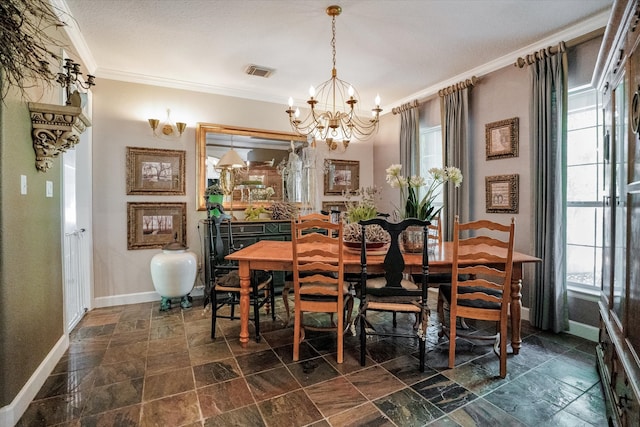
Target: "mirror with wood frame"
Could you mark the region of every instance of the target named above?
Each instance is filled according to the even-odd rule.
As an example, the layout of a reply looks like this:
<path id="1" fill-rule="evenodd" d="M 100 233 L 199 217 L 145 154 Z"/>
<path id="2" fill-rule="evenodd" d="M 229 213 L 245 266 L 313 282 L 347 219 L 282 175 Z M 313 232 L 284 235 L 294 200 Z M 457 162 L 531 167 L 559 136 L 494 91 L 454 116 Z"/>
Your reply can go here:
<path id="1" fill-rule="evenodd" d="M 231 199 L 233 204 L 233 209 L 243 209 L 247 207 L 252 199 L 259 198 L 266 193 L 264 197 L 270 201 L 282 200 L 282 179 L 277 169 L 281 161 L 287 157 L 292 145 L 298 147 L 306 143 L 306 137 L 291 133 L 206 123 L 198 123 L 196 129 L 196 162 L 197 180 L 196 205 L 198 210 L 205 210 L 205 192 L 208 186 L 220 180 L 220 171 L 215 167 L 219 159 L 232 148 L 236 151 L 247 165 L 236 175 L 234 189 L 231 195 L 226 197 L 224 205 L 227 209 L 231 208 Z"/>

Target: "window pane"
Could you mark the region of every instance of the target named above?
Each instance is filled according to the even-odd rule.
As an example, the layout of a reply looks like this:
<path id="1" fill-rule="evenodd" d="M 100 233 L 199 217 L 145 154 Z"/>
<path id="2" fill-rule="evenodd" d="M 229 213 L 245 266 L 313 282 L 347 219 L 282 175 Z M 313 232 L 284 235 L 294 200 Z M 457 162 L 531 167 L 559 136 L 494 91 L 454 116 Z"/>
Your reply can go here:
<path id="1" fill-rule="evenodd" d="M 569 282 L 593 286 L 597 286 L 596 281 L 596 275 L 595 275 L 597 259 L 599 259 L 596 248 L 583 246 L 567 245 L 567 281 Z"/>
<path id="2" fill-rule="evenodd" d="M 598 217 L 597 216 L 596 208 L 592 207 L 569 207 L 567 210 L 567 244 L 595 246 L 598 231 L 596 226 Z"/>
<path id="3" fill-rule="evenodd" d="M 598 201 L 598 190 L 597 192 L 598 181 L 597 177 L 598 169 L 597 165 L 593 164 L 591 165 L 569 166 L 567 172 L 567 201 Z"/>
<path id="4" fill-rule="evenodd" d="M 600 286 L 602 247 L 602 180 L 603 166 L 600 136 L 602 129 L 599 119 L 598 93 L 593 88 L 569 93 L 568 103 L 567 160 L 567 172 L 566 241 L 567 284 L 592 288 Z"/>
<path id="5" fill-rule="evenodd" d="M 419 151 L 420 159 L 419 170 L 420 175 L 426 179 L 429 175 L 428 171 L 432 168 L 443 168 L 442 138 L 441 133 L 441 126 L 431 128 L 422 129 L 420 133 L 420 142 Z M 443 201 L 442 193 L 440 193 L 436 199 L 434 204 L 438 206 L 442 205 Z M 426 190 L 423 186 L 418 196 L 423 197 Z"/>
<path id="6" fill-rule="evenodd" d="M 568 131 L 572 130 L 596 125 L 598 110 L 596 107 L 597 103 L 597 92 L 593 89 L 569 94 L 568 105 Z"/>
<path id="7" fill-rule="evenodd" d="M 596 122 L 598 112 L 594 109 L 587 109 L 585 110 L 577 110 L 569 112 L 568 111 L 567 124 L 568 131 L 571 131 L 584 128 L 593 126 Z"/>
<path id="8" fill-rule="evenodd" d="M 572 165 L 590 163 L 597 163 L 598 155 L 598 142 L 597 127 L 591 127 L 583 129 L 569 132 L 567 136 L 567 161 L 568 165 Z"/>

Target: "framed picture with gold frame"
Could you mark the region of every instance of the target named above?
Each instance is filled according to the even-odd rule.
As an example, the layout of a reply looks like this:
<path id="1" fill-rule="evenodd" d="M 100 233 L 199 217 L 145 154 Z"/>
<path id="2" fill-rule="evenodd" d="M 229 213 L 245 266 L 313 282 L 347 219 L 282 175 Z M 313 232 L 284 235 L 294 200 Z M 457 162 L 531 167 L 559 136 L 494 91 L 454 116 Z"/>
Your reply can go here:
<path id="1" fill-rule="evenodd" d="M 332 159 L 325 160 L 326 171 L 324 181 L 324 195 L 330 195 L 341 194 L 345 191 L 353 191 L 359 189 L 359 161 L 340 160 Z"/>
<path id="2" fill-rule="evenodd" d="M 127 202 L 127 249 L 131 250 L 138 249 L 144 249 L 161 248 L 168 243 L 172 242 L 175 237 L 177 241 L 186 245 L 186 203 L 166 203 L 144 202 Z"/>
<path id="3" fill-rule="evenodd" d="M 519 174 L 513 174 L 511 175 L 505 175 L 489 176 L 485 177 L 486 191 L 486 211 L 489 213 L 518 213 L 519 207 L 519 202 L 518 198 L 519 190 Z"/>
<path id="4" fill-rule="evenodd" d="M 490 123 L 485 125 L 486 148 L 486 160 L 514 157 L 518 157 L 518 151 L 519 121 L 518 117 L 508 119 Z"/>
<path id="5" fill-rule="evenodd" d="M 133 195 L 185 195 L 185 151 L 136 147 L 127 147 L 126 159 L 127 165 L 127 195 Z"/>

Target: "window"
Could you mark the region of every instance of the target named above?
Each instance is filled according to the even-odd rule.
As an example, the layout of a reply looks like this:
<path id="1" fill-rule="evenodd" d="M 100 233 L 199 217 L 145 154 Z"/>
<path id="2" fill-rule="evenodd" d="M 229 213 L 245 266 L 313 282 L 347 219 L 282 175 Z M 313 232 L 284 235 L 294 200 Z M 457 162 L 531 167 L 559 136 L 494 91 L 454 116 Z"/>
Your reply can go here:
<path id="1" fill-rule="evenodd" d="M 570 288 L 586 290 L 599 290 L 601 276 L 602 244 L 602 214 L 603 176 L 602 123 L 599 123 L 598 91 L 591 89 L 569 90 L 568 99 L 567 145 L 567 154 L 566 257 L 566 282 Z"/>
<path id="2" fill-rule="evenodd" d="M 419 150 L 419 175 L 428 180 L 429 175 L 428 171 L 432 168 L 443 168 L 443 150 L 441 126 L 420 129 Z M 434 204 L 437 208 L 443 205 L 443 196 L 441 192 L 436 199 Z M 422 187 L 419 197 L 423 197 L 426 191 L 426 187 Z"/>

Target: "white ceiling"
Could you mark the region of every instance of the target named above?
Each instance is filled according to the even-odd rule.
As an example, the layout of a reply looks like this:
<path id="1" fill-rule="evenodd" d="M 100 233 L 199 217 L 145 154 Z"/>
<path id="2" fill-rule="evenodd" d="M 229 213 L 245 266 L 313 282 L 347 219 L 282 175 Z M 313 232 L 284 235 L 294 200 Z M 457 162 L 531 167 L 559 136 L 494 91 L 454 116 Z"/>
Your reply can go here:
<path id="1" fill-rule="evenodd" d="M 293 96 L 297 103 L 304 102 L 310 85 L 317 86 L 331 75 L 331 19 L 324 11 L 332 0 L 54 0 L 59 7 L 68 10 L 74 19 L 69 22 L 77 53 L 97 78 L 113 79 L 194 90 L 286 104 L 288 97 Z M 351 83 L 358 90 L 364 108 L 371 108 L 375 95 L 379 94 L 386 113 L 392 107 L 416 98 L 422 98 L 458 81 L 512 64 L 519 56 L 606 25 L 613 0 L 341 0 L 343 12 L 336 20 L 337 71 L 339 77 Z M 244 70 L 251 64 L 272 68 L 276 71 L 268 78 L 247 75 Z M 76 25 L 81 35 L 72 31 Z"/>

